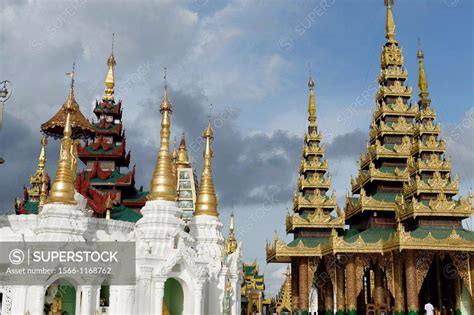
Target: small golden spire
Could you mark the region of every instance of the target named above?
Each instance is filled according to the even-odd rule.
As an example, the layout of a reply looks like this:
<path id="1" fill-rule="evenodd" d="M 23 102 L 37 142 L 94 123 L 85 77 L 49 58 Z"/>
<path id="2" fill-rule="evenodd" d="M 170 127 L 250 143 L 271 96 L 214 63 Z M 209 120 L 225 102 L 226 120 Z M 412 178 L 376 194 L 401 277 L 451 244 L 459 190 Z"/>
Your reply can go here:
<path id="1" fill-rule="evenodd" d="M 178 151 L 177 160 L 177 167 L 180 168 L 191 168 L 191 167 L 185 141 L 185 137 L 184 128 L 182 131 L 181 140 Z"/>
<path id="2" fill-rule="evenodd" d="M 44 169 L 46 164 L 46 153 L 45 155 L 46 146 L 48 143 L 46 134 L 43 133 L 41 141 L 41 148 L 39 158 L 38 167 L 38 171 L 40 171 Z"/>
<path id="3" fill-rule="evenodd" d="M 105 90 L 105 94 L 103 98 L 103 101 L 114 101 L 114 88 L 115 84 L 114 79 L 114 67 L 116 63 L 113 52 L 114 44 L 114 34 L 112 34 L 112 45 L 111 52 L 109 56 L 107 61 L 108 69 L 107 75 L 105 81 L 106 88 Z"/>
<path id="4" fill-rule="evenodd" d="M 166 69 L 165 67 L 165 73 L 164 78 L 165 82 L 164 95 L 163 100 L 160 106 L 160 111 L 162 115 L 161 128 L 161 133 L 160 149 L 150 187 L 150 192 L 148 196 L 148 200 L 160 200 L 175 201 L 177 196 L 176 185 L 172 170 L 172 163 L 169 150 L 170 130 L 170 115 L 172 111 L 172 105 L 168 98 L 167 92 Z"/>
<path id="5" fill-rule="evenodd" d="M 395 38 L 395 26 L 394 19 L 392 11 L 393 0 L 384 0 L 387 8 L 386 21 L 386 38 L 389 43 L 395 43 L 397 42 Z"/>
<path id="6" fill-rule="evenodd" d="M 174 137 L 173 142 L 172 162 L 172 172 L 174 177 L 175 183 L 176 186 L 177 184 L 177 178 L 178 180 L 177 171 L 177 155 L 176 142 L 176 137 Z"/>
<path id="7" fill-rule="evenodd" d="M 111 211 L 113 207 L 113 203 L 110 194 L 107 194 L 107 197 L 105 205 L 106 213 L 106 220 L 110 220 L 111 218 Z"/>
<path id="8" fill-rule="evenodd" d="M 75 175 L 73 173 L 74 158 L 71 153 L 73 149 L 73 142 L 71 138 L 72 133 L 71 120 L 71 113 L 74 109 L 67 105 L 65 106 L 66 115 L 66 121 L 63 133 L 63 138 L 61 139 L 60 154 L 56 175 L 48 198 L 46 203 L 56 203 L 77 204 L 74 198 L 75 191 L 74 190 L 74 179 Z M 73 70 L 71 74 L 71 78 L 70 97 L 74 98 L 74 63 L 73 66 Z"/>
<path id="9" fill-rule="evenodd" d="M 234 253 L 237 248 L 237 242 L 235 237 L 234 222 L 234 214 L 232 210 L 231 214 L 229 228 L 229 233 L 228 240 L 226 240 L 225 249 L 227 255 Z"/>
<path id="10" fill-rule="evenodd" d="M 42 172 L 41 189 L 40 197 L 39 202 L 38 208 L 41 209 L 42 209 L 44 205 L 47 201 L 48 195 L 48 187 L 49 177 L 47 174 L 45 168 Z"/>
<path id="11" fill-rule="evenodd" d="M 310 96 L 309 97 L 308 111 L 309 117 L 308 115 L 309 126 L 311 127 L 315 127 L 316 125 L 316 110 L 314 92 L 314 82 L 312 78 L 310 65 L 308 62 L 309 78 L 308 84 Z"/>
<path id="12" fill-rule="evenodd" d="M 419 64 L 418 86 L 419 88 L 419 95 L 422 103 L 426 104 L 427 103 L 429 94 L 428 89 L 428 84 L 424 67 L 424 55 L 421 46 L 420 46 L 417 53 L 417 57 Z"/>
<path id="13" fill-rule="evenodd" d="M 207 128 L 204 130 L 203 137 L 205 140 L 204 160 L 200 188 L 196 203 L 196 208 L 195 215 L 209 215 L 218 216 L 217 207 L 217 199 L 213 182 L 212 174 L 211 169 L 211 163 L 213 154 L 211 144 L 213 137 L 213 131 L 211 125 L 211 121 L 209 118 Z"/>

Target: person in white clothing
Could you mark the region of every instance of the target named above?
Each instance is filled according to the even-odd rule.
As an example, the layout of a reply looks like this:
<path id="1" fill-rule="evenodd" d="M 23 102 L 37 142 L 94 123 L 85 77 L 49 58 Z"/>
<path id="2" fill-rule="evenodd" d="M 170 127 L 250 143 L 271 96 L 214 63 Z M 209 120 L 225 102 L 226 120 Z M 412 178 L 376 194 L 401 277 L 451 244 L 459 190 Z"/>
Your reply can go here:
<path id="1" fill-rule="evenodd" d="M 428 315 L 432 315 L 434 314 L 433 309 L 434 311 L 434 306 L 431 304 L 429 300 L 428 301 L 425 305 L 424 307 L 425 311 L 425 314 Z"/>

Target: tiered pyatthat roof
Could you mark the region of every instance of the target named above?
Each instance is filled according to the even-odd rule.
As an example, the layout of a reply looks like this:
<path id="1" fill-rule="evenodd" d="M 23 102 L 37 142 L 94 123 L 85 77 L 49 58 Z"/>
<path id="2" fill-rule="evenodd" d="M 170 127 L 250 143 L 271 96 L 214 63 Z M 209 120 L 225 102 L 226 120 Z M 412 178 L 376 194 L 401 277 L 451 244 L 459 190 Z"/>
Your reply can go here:
<path id="1" fill-rule="evenodd" d="M 335 191 L 329 197 L 328 192 L 330 188 L 331 180 L 329 175 L 327 175 L 328 167 L 328 163 L 324 156 L 324 148 L 321 144 L 322 136 L 317 127 L 316 122 L 316 108 L 314 92 L 314 82 L 310 76 L 308 84 L 309 90 L 308 117 L 308 130 L 304 136 L 303 152 L 299 170 L 299 175 L 297 183 L 297 191 L 294 196 L 293 205 L 293 214 L 287 213 L 286 220 L 286 232 L 294 234 L 294 240 L 287 245 L 291 247 L 300 246 L 305 246 L 310 243 L 316 242 L 324 242 L 328 240 L 332 229 L 342 230 L 344 227 L 344 215 L 337 206 Z M 288 257 L 267 256 L 267 261 L 287 261 Z M 336 210 L 336 217 L 330 213 Z"/>
<path id="2" fill-rule="evenodd" d="M 440 126 L 435 122 L 436 112 L 431 108 L 428 89 L 428 84 L 424 67 L 424 55 L 421 47 L 417 55 L 419 66 L 418 86 L 419 90 L 419 112 L 416 118 L 416 126 L 411 155 L 408 161 L 408 171 L 410 175 L 410 181 L 404 184 L 402 196 L 397 199 L 399 219 L 403 221 L 411 219 L 422 218 L 426 220 L 443 217 L 448 219 L 447 224 L 451 225 L 456 222 L 459 227 L 462 220 L 469 217 L 472 213 L 472 193 L 470 192 L 467 199 L 454 200 L 453 197 L 458 193 L 459 181 L 457 176 L 452 180 L 451 173 L 451 162 L 445 156 L 446 142 L 440 138 Z"/>
<path id="3" fill-rule="evenodd" d="M 357 178 L 351 180 L 352 193 L 360 196 L 346 198 L 346 215 L 348 223 L 357 222 L 363 225 L 367 225 L 371 213 L 377 212 L 379 217 L 372 220 L 387 223 L 389 219 L 395 225 L 394 216 L 396 207 L 395 198 L 409 178 L 409 173 L 407 169 L 407 161 L 411 153 L 411 142 L 416 128 L 413 122 L 418 113 L 418 108 L 408 103 L 412 93 L 412 88 L 404 85 L 409 73 L 403 66 L 404 60 L 402 52 L 395 37 L 395 25 L 392 10 L 391 1 L 386 1 L 387 8 L 386 21 L 386 42 L 382 49 L 381 58 L 381 70 L 378 78 L 379 88 L 376 94 L 376 109 L 373 116 L 369 134 L 369 142 L 367 146 L 367 152 L 359 159 L 359 170 Z M 369 224 L 377 224 L 375 221 Z"/>
<path id="4" fill-rule="evenodd" d="M 292 305 L 291 303 L 292 299 L 291 284 L 291 268 L 288 266 L 285 276 L 285 279 L 282 285 L 278 294 L 275 299 L 276 304 L 276 308 L 275 311 L 279 314 L 283 313 L 281 312 L 286 312 L 291 313 L 292 309 Z"/>
<path id="5" fill-rule="evenodd" d="M 43 182 L 46 182 L 48 186 L 50 181 L 49 176 L 46 171 L 45 167 L 46 163 L 46 156 L 45 152 L 47 143 L 47 136 L 43 133 L 41 141 L 41 148 L 38 160 L 38 167 L 34 175 L 30 176 L 29 183 L 30 181 L 30 186 L 27 190 L 28 197 L 28 201 L 33 202 L 39 202 L 42 191 Z"/>

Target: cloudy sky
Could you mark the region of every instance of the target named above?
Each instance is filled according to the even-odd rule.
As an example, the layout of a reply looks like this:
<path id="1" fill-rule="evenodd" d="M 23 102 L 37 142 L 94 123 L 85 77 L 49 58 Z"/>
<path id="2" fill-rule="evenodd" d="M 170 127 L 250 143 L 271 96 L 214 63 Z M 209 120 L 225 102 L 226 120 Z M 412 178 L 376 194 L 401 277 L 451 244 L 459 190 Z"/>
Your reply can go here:
<path id="1" fill-rule="evenodd" d="M 265 239 L 272 239 L 276 228 L 284 236 L 284 215 L 291 203 L 306 123 L 307 93 L 307 62 L 311 63 L 315 80 L 318 123 L 324 135 L 333 181 L 341 206 L 351 175 L 357 174 L 357 157 L 364 149 L 374 103 L 375 79 L 378 73 L 380 50 L 384 40 L 385 11 L 382 0 L 351 1 L 347 0 L 276 1 L 264 0 L 124 1 L 38 1 L 0 0 L 0 80 L 9 79 L 14 83 L 14 95 L 6 105 L 3 128 L 0 133 L 0 155 L 8 162 L 0 167 L 0 209 L 8 211 L 35 169 L 39 147 L 39 126 L 58 110 L 68 94 L 68 78 L 64 75 L 76 61 L 76 96 L 84 114 L 91 118 L 94 100 L 103 96 L 106 61 L 111 45 L 111 34 L 115 32 L 116 80 L 116 96 L 124 101 L 124 122 L 133 161 L 137 166 L 139 184 L 148 187 L 159 144 L 159 106 L 163 90 L 163 67 L 167 66 L 171 100 L 174 105 L 173 134 L 179 137 L 181 128 L 185 129 L 191 155 L 200 170 L 202 150 L 199 138 L 205 125 L 211 102 L 215 135 L 213 168 L 222 219 L 226 224 L 233 204 L 239 237 L 244 243 L 244 258 L 249 261 L 256 259 L 266 276 L 268 292 L 273 295 L 280 287 L 284 266 L 265 264 Z M 404 51 L 405 63 L 410 73 L 409 82 L 416 94 L 417 63 L 416 54 L 418 37 L 424 49 L 431 96 L 446 137 L 454 171 L 460 174 L 461 190 L 464 194 L 472 185 L 473 171 L 473 28 L 473 3 L 469 0 L 398 0 L 394 9 L 397 37 Z M 47 152 L 49 173 L 54 175 L 58 153 L 58 144 L 51 139 Z"/>

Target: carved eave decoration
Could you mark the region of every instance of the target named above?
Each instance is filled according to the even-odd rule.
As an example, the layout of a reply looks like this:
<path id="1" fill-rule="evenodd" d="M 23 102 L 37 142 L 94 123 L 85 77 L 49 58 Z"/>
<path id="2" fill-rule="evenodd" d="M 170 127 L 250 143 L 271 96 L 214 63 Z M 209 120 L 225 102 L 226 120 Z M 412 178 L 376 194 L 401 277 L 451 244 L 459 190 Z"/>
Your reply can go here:
<path id="1" fill-rule="evenodd" d="M 380 83 L 381 83 L 387 79 L 407 79 L 408 75 L 408 70 L 400 67 L 389 67 L 391 68 L 386 68 L 381 70 L 379 74 L 378 81 Z"/>
<path id="2" fill-rule="evenodd" d="M 318 141 L 318 142 L 322 140 L 322 135 L 321 133 L 316 131 L 317 130 L 314 130 L 310 133 L 305 132 L 304 136 L 304 140 L 306 144 L 307 143 L 310 141 Z"/>
<path id="3" fill-rule="evenodd" d="M 337 209 L 338 215 L 336 218 L 332 217 L 329 213 L 325 213 L 323 209 L 319 208 L 312 213 L 308 215 L 306 220 L 297 214 L 292 214 L 287 213 L 286 220 L 286 229 L 287 233 L 295 229 L 300 228 L 323 228 L 321 229 L 334 228 L 343 229 L 345 224 L 345 219 L 344 215 L 340 209 Z"/>
<path id="4" fill-rule="evenodd" d="M 374 139 L 380 136 L 383 136 L 387 134 L 402 135 L 407 135 L 407 134 L 411 135 L 415 132 L 415 127 L 413 124 L 407 123 L 406 119 L 402 116 L 400 116 L 397 122 L 389 125 L 382 121 L 381 120 L 378 126 L 374 123 L 373 123 L 369 132 L 370 139 Z"/>
<path id="5" fill-rule="evenodd" d="M 432 134 L 439 135 L 440 131 L 440 125 L 438 124 L 434 124 L 432 120 L 428 120 L 426 123 L 422 123 L 418 124 L 417 129 L 415 132 L 416 137 L 417 136 L 425 134 Z"/>
<path id="6" fill-rule="evenodd" d="M 414 141 L 414 144 L 412 148 L 412 153 L 420 153 L 424 151 L 435 152 L 439 152 L 444 153 L 446 149 L 446 141 L 442 140 L 437 141 L 435 137 L 434 136 L 430 136 L 427 141 L 417 140 L 419 141 Z"/>
<path id="7" fill-rule="evenodd" d="M 424 119 L 435 119 L 436 117 L 436 111 L 430 107 L 426 107 L 428 108 L 422 109 L 418 112 L 416 119 L 420 121 Z"/>
<path id="8" fill-rule="evenodd" d="M 374 144 L 367 146 L 367 152 L 365 156 L 361 158 L 360 163 L 359 161 L 361 167 L 365 167 L 368 163 L 374 160 L 378 160 L 380 158 L 406 158 L 410 157 L 412 144 L 409 136 L 404 136 L 401 144 L 395 144 L 393 150 L 385 147 L 386 146 L 381 145 L 380 141 L 377 139 Z"/>
<path id="9" fill-rule="evenodd" d="M 412 197 L 407 203 L 403 197 L 397 200 L 398 215 L 401 220 L 405 220 L 408 218 L 415 218 L 419 216 L 455 217 L 464 218 L 470 217 L 473 213 L 472 202 L 472 194 L 470 191 L 466 199 L 461 198 L 457 201 L 447 199 L 445 193 L 438 194 L 437 198 L 429 201 L 428 206 Z"/>
<path id="10" fill-rule="evenodd" d="M 416 175 L 415 178 L 410 181 L 410 184 L 404 184 L 404 193 L 405 197 L 410 196 L 413 194 L 418 195 L 421 193 L 446 193 L 454 195 L 458 193 L 459 183 L 459 178 L 457 174 L 453 182 L 448 178 L 443 178 L 440 172 L 435 171 L 432 178 L 430 178 L 426 181 L 422 180 L 419 175 Z"/>
<path id="11" fill-rule="evenodd" d="M 326 172 L 328 169 L 328 161 L 326 160 L 322 161 L 322 162 L 317 159 L 316 159 L 309 161 L 303 159 L 300 164 L 300 174 L 302 174 L 306 172 L 307 171 L 322 171 Z"/>
<path id="12" fill-rule="evenodd" d="M 381 65 L 383 69 L 387 68 L 399 68 L 397 67 L 389 67 L 387 66 L 395 65 L 402 66 L 404 62 L 403 53 L 402 54 L 402 49 L 396 45 L 391 45 L 387 46 L 384 46 L 382 50 L 381 59 Z"/>
<path id="13" fill-rule="evenodd" d="M 394 173 L 387 173 L 381 171 L 375 167 L 374 163 L 369 163 L 369 171 L 365 170 L 359 169 L 359 175 L 356 180 L 351 178 L 351 184 L 353 193 L 357 193 L 367 182 L 372 182 L 376 180 L 383 181 L 409 181 L 409 173 L 407 169 L 400 170 L 399 168 L 395 168 Z"/>
<path id="14" fill-rule="evenodd" d="M 408 158 L 408 166 L 410 174 L 419 173 L 426 171 L 430 171 L 449 172 L 451 169 L 451 161 L 448 159 L 443 159 L 441 160 L 437 154 L 431 154 L 428 160 L 416 159 L 412 157 Z"/>
<path id="15" fill-rule="evenodd" d="M 323 145 L 319 146 L 318 144 L 314 143 L 311 145 L 304 145 L 303 153 L 303 157 L 305 158 L 310 155 L 318 155 L 323 156 L 325 152 L 324 146 Z"/>
<path id="16" fill-rule="evenodd" d="M 360 212 L 362 213 L 367 210 L 378 211 L 394 211 L 396 208 L 396 203 L 394 202 L 379 201 L 370 196 L 366 196 L 364 188 L 360 190 L 360 196 L 354 204 L 350 197 L 346 195 L 346 217 L 349 218 Z"/>
<path id="17" fill-rule="evenodd" d="M 394 97 L 398 97 L 396 96 L 410 98 L 412 94 L 412 87 L 410 86 L 404 86 L 401 81 L 394 81 L 394 84 L 390 86 L 380 86 L 377 92 L 376 99 L 379 100 L 389 96 Z"/>
<path id="18" fill-rule="evenodd" d="M 414 106 L 409 107 L 402 97 L 398 97 L 395 102 L 396 103 L 390 104 L 386 104 L 385 101 L 382 101 L 382 105 L 377 107 L 377 110 L 373 114 L 374 120 L 377 120 L 380 116 L 383 117 L 390 115 L 391 116 L 408 116 L 415 117 L 418 113 L 418 107 Z"/>
<path id="19" fill-rule="evenodd" d="M 313 177 L 305 178 L 304 176 L 300 176 L 298 179 L 298 190 L 302 190 L 306 188 L 308 188 L 329 189 L 331 184 L 331 177 L 329 176 L 326 178 L 316 175 L 311 176 Z"/>
<path id="20" fill-rule="evenodd" d="M 336 198 L 335 191 L 329 198 L 319 190 L 315 190 L 315 191 L 311 197 L 307 198 L 299 194 L 295 194 L 293 201 L 293 207 L 295 212 L 297 212 L 301 209 L 305 208 L 309 209 L 322 208 L 328 208 L 333 209 L 337 206 L 336 202 Z"/>

